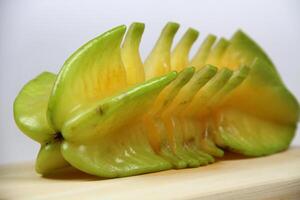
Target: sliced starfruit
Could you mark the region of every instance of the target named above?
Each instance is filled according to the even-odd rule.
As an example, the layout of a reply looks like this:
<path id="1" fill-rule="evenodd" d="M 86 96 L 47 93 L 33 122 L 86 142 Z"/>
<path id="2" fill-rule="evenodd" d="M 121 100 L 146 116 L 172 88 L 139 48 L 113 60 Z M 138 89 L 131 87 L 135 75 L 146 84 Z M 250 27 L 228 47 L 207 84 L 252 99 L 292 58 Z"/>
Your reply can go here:
<path id="1" fill-rule="evenodd" d="M 69 165 L 87 173 L 103 177 L 122 177 L 176 168 L 195 167 L 215 162 L 214 157 L 222 157 L 227 150 L 250 156 L 260 156 L 267 155 L 287 149 L 294 135 L 299 117 L 299 103 L 283 83 L 273 63 L 260 47 L 242 31 L 237 31 L 230 40 L 221 37 L 218 41 L 214 35 L 208 35 L 193 58 L 189 60 L 189 51 L 199 35 L 195 29 L 189 28 L 172 51 L 172 42 L 179 27 L 177 23 L 170 22 L 164 28 L 156 44 L 146 60 L 142 61 L 139 51 L 139 46 L 144 29 L 144 23 L 132 23 L 124 38 L 126 26 L 119 26 L 92 40 L 80 48 L 68 58 L 58 75 L 44 72 L 25 85 L 14 102 L 14 114 L 15 120 L 21 131 L 42 145 L 36 163 L 36 172 L 45 175 Z"/>

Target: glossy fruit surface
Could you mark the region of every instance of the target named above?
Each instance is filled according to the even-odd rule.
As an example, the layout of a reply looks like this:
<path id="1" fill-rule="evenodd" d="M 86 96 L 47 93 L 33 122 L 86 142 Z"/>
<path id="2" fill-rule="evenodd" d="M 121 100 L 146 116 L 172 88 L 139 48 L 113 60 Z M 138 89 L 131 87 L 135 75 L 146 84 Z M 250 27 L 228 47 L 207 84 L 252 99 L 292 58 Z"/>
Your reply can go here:
<path id="1" fill-rule="evenodd" d="M 126 30 L 126 26 L 120 26 L 111 30 L 92 40 L 83 46 L 70 56 L 63 66 L 55 82 L 49 101 L 48 112 L 48 116 L 56 130 L 61 130 L 64 124 L 67 120 L 91 105 L 97 100 L 115 94 L 122 89 L 126 87 L 126 75 L 121 58 L 120 45 L 124 34 Z"/>
<path id="2" fill-rule="evenodd" d="M 56 77 L 55 74 L 48 72 L 43 72 L 34 79 L 28 82 L 22 89 L 15 100 L 14 105 L 14 116 L 16 123 L 21 130 L 28 136 L 36 141 L 41 143 L 46 142 L 53 137 L 55 131 L 48 122 L 46 115 L 46 113 L 48 106 L 48 100 Z"/>
<path id="3" fill-rule="evenodd" d="M 25 85 L 17 97 L 14 105 L 15 121 L 24 133 L 42 144 L 36 163 L 36 171 L 44 175 L 69 165 L 87 173 L 104 177 L 120 177 L 159 171 L 174 168 L 197 167 L 215 162 L 214 157 L 222 157 L 227 150 L 250 156 L 262 156 L 282 151 L 288 147 L 294 135 L 299 117 L 299 103 L 283 83 L 273 63 L 263 50 L 249 37 L 243 31 L 237 31 L 230 40 L 212 35 L 207 36 L 194 56 L 190 59 L 189 53 L 199 34 L 197 30 L 189 28 L 173 49 L 172 44 L 180 24 L 169 22 L 163 29 L 149 56 L 143 62 L 139 50 L 144 27 L 143 23 L 133 23 L 125 35 L 126 26 L 119 26 L 86 43 L 68 58 L 58 75 L 43 73 Z"/>

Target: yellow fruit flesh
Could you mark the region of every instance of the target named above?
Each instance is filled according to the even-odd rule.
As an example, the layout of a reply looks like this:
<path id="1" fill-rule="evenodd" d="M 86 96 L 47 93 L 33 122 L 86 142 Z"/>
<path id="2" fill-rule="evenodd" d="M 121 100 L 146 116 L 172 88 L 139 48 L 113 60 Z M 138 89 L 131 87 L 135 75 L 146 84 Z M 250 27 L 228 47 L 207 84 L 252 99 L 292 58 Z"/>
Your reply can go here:
<path id="1" fill-rule="evenodd" d="M 231 76 L 232 75 L 232 71 L 225 68 L 223 68 L 202 88 L 199 90 L 188 107 L 187 108 L 181 115 L 183 117 L 188 116 L 192 117 L 198 115 L 196 116 L 200 117 L 206 114 L 204 110 L 208 107 L 206 106 L 213 97 L 227 82 Z"/>
<path id="2" fill-rule="evenodd" d="M 221 65 L 221 61 L 224 53 L 229 45 L 229 41 L 224 38 L 221 38 L 216 44 L 213 48 L 207 59 L 206 63 L 216 66 L 221 67 L 227 65 Z"/>
<path id="3" fill-rule="evenodd" d="M 287 112 L 285 107 L 279 106 L 285 104 L 286 98 L 290 95 L 283 86 L 263 87 L 269 84 L 264 79 L 264 72 L 258 75 L 256 71 L 257 66 L 254 66 L 253 73 L 247 74 L 252 70 L 248 67 L 243 67 L 244 74 L 233 75 L 233 81 L 228 81 L 231 75 L 223 78 L 223 81 L 217 80 L 217 86 L 211 87 L 209 83 L 204 86 L 204 88 L 199 90 L 191 102 L 188 101 L 184 104 L 180 104 L 180 96 L 185 96 L 188 100 L 191 86 L 187 82 L 187 92 L 184 92 L 185 85 L 182 89 L 170 104 L 160 113 L 161 115 L 158 120 L 148 120 L 147 126 L 153 134 L 152 140 L 156 150 L 163 147 L 166 139 L 171 146 L 174 152 L 175 146 L 175 127 L 184 131 L 178 131 L 183 133 L 184 137 L 188 140 L 192 132 L 197 132 L 200 136 L 200 148 L 212 155 L 219 156 L 223 154 L 221 150 L 216 147 L 214 143 L 216 130 L 213 129 L 219 125 L 215 119 L 215 113 L 220 113 L 229 108 L 234 113 L 244 112 L 246 119 L 248 115 L 249 123 L 239 127 L 240 133 L 247 132 L 247 126 L 257 128 L 265 123 L 257 126 L 258 121 L 269 121 L 271 125 L 275 118 L 277 125 L 283 124 L 281 129 L 290 141 L 292 139 L 288 135 L 294 131 L 296 117 L 291 116 L 289 120 L 283 118 L 289 114 L 293 108 L 297 110 L 297 106 L 293 102 L 293 98 L 291 98 L 290 108 Z M 193 66 L 200 67 L 206 64 L 216 64 L 218 68 L 222 71 L 223 66 L 235 70 L 243 64 L 251 65 L 255 60 L 251 62 L 231 49 L 227 50 L 231 43 L 222 37 L 213 48 L 212 46 L 215 40 L 214 36 L 209 35 L 191 62 Z M 266 148 L 253 150 L 252 154 L 257 155 L 261 152 L 272 152 L 266 147 L 271 144 L 265 144 Z M 181 63 L 186 63 L 186 54 L 173 63 L 180 63 L 178 69 L 183 67 Z M 162 136 L 161 132 L 162 128 L 154 128 L 165 126 L 163 131 L 166 136 Z M 266 74 L 270 73 L 270 79 L 275 79 L 272 73 L 267 71 Z M 174 121 L 177 121 L 179 125 L 184 127 L 174 126 Z M 266 131 L 270 131 L 270 125 L 266 124 Z M 260 75 L 262 76 L 260 81 L 256 82 Z M 185 120 L 191 116 L 194 120 Z M 265 64 L 262 64 L 261 68 L 266 68 Z M 258 135 L 265 134 L 262 130 Z M 282 96 L 276 94 L 277 92 L 282 93 Z M 262 141 L 268 137 L 261 137 Z M 257 85 L 260 83 L 264 86 L 262 87 Z M 227 87 L 222 87 L 228 82 Z M 245 136 L 250 138 L 252 134 Z M 251 123 L 256 118 L 256 122 Z M 247 81 L 243 82 L 246 77 Z M 290 131 L 283 131 L 285 129 Z"/>
<path id="4" fill-rule="evenodd" d="M 160 36 L 155 45 L 153 49 L 147 58 L 144 63 L 146 78 L 147 79 L 151 79 L 151 78 L 163 75 L 170 71 L 170 58 L 171 54 L 170 52 L 174 36 L 180 26 L 176 23 L 171 22 L 166 25 L 162 31 Z"/>
<path id="5" fill-rule="evenodd" d="M 191 61 L 190 60 L 189 66 L 193 66 L 197 68 L 198 69 L 202 67 L 206 64 L 207 59 L 210 53 L 212 47 L 216 39 L 216 36 L 212 35 L 208 35 L 203 42 L 195 55 Z"/>
<path id="6" fill-rule="evenodd" d="M 139 51 L 139 46 L 144 29 L 144 24 L 140 23 L 133 23 L 129 28 L 129 29 L 124 40 L 121 50 L 122 60 L 125 68 L 128 86 L 135 85 L 133 84 L 141 83 L 145 81 L 145 75 L 144 68 L 141 57 Z"/>
<path id="7" fill-rule="evenodd" d="M 189 53 L 191 48 L 193 44 L 197 38 L 199 34 L 195 29 L 189 28 L 178 43 L 172 52 L 171 57 L 171 70 L 180 71 L 181 71 L 188 66 L 189 60 Z"/>

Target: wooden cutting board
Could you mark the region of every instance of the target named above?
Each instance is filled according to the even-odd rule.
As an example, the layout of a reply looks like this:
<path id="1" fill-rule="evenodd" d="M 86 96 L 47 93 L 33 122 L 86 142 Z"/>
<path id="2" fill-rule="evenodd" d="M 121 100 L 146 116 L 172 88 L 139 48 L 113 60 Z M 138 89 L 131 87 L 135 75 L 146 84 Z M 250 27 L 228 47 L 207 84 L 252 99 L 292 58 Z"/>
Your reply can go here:
<path id="1" fill-rule="evenodd" d="M 63 171 L 50 177 L 43 178 L 35 173 L 33 163 L 25 163 L 8 165 L 0 167 L 0 199 L 48 199 L 63 200 L 70 199 L 74 200 L 79 199 L 139 199 L 143 200 L 150 199 L 205 199 L 213 200 L 216 199 L 228 200 L 239 199 L 237 200 L 260 199 L 300 199 L 300 148 L 293 147 L 287 151 L 270 156 L 258 158 L 244 158 L 233 155 L 229 155 L 230 159 L 225 159 L 208 166 L 190 169 L 174 170 L 148 174 L 124 178 L 110 179 L 102 179 L 79 172 L 71 168 Z"/>

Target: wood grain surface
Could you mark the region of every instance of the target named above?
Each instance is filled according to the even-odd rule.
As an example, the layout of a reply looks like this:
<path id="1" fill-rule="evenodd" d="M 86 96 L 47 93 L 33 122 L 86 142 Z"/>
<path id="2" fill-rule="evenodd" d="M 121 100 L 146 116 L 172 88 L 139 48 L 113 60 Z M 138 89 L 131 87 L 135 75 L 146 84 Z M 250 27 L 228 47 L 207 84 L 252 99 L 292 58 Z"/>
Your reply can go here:
<path id="1" fill-rule="evenodd" d="M 217 199 L 228 200 L 272 199 L 300 199 L 300 147 L 293 147 L 287 151 L 266 157 L 254 158 L 245 158 L 230 154 L 224 159 L 218 161 L 214 164 L 208 166 L 190 169 L 172 170 L 124 178 L 108 179 L 103 179 L 82 173 L 72 168 L 67 169 L 48 177 L 42 177 L 35 173 L 33 163 L 23 163 L 0 166 L 0 199 L 28 199 L 32 200 L 49 199 L 62 200 L 70 199 L 75 200 L 80 199 L 139 199 L 144 200 L 151 199 L 196 199 L 213 200 Z"/>

